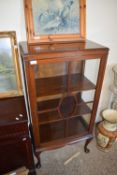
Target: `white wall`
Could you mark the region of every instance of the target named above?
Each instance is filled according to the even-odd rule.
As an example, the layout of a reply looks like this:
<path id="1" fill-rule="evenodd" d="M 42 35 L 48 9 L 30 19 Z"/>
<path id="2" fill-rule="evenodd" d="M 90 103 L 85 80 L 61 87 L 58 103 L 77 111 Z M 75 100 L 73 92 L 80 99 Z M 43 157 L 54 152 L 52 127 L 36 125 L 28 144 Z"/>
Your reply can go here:
<path id="1" fill-rule="evenodd" d="M 15 30 L 17 33 L 17 37 L 18 41 L 25 40 L 26 38 L 25 24 L 24 15 L 23 4 L 23 0 L 0 0 L 0 31 L 9 30 Z"/>
<path id="2" fill-rule="evenodd" d="M 117 63 L 116 49 L 117 45 L 117 21 L 116 23 L 117 17 L 117 0 L 87 0 L 87 38 L 102 44 L 105 45 L 110 48 L 109 58 L 104 81 L 99 106 L 99 111 L 104 108 L 108 106 L 109 101 L 110 97 L 110 92 L 108 89 L 110 83 L 112 83 L 113 78 L 113 74 L 111 70 L 112 65 Z M 24 17 L 23 4 L 23 0 L 0 0 L 0 31 L 12 30 L 16 30 L 17 34 L 17 37 L 18 41 L 24 40 L 26 39 L 26 35 Z"/>
<path id="3" fill-rule="evenodd" d="M 113 64 L 117 64 L 117 33 L 116 35 L 117 29 L 117 21 L 116 23 L 117 17 L 117 0 L 87 0 L 87 38 L 94 41 L 102 44 L 105 45 L 110 48 L 110 49 L 107 66 L 104 80 L 103 87 L 101 94 L 101 96 L 98 109 L 98 113 L 97 118 L 99 115 L 100 111 L 108 106 L 110 99 L 111 93 L 109 89 L 109 85 L 113 83 L 113 73 L 111 69 L 113 65 Z"/>

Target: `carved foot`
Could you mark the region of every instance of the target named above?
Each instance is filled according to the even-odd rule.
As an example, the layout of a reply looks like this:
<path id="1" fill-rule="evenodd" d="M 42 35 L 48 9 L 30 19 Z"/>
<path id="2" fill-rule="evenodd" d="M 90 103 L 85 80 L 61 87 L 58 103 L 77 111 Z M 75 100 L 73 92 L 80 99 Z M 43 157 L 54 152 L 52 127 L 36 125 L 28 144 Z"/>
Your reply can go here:
<path id="1" fill-rule="evenodd" d="M 91 149 L 87 148 L 88 144 L 92 141 L 93 138 L 91 138 L 87 140 L 86 141 L 84 148 L 85 153 L 89 153 L 91 151 L 89 150 Z"/>
<path id="2" fill-rule="evenodd" d="M 40 154 L 41 153 L 35 153 L 35 155 L 37 159 L 36 168 L 39 168 L 37 169 L 41 168 L 41 167 Z"/>
<path id="3" fill-rule="evenodd" d="M 84 147 L 84 149 L 85 153 L 89 153 L 90 151 L 90 149 L 86 147 Z"/>
<path id="4" fill-rule="evenodd" d="M 41 164 L 39 160 L 38 161 L 36 164 L 36 168 L 39 168 L 37 169 L 41 168 Z"/>

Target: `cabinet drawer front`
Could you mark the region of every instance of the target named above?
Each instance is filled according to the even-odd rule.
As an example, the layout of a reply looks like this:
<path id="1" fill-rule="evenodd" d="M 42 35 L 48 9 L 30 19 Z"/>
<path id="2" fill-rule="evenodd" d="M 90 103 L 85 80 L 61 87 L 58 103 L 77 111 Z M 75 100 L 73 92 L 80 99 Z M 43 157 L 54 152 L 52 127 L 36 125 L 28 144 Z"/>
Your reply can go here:
<path id="1" fill-rule="evenodd" d="M 6 123 L 10 123 L 9 124 L 13 122 L 15 122 L 22 121 L 27 119 L 27 114 L 25 104 L 24 98 L 22 95 L 21 97 L 17 97 L 2 99 L 0 101 L 0 124 L 6 125 Z"/>
<path id="2" fill-rule="evenodd" d="M 0 126 L 0 138 L 13 137 L 19 135 L 24 135 L 22 134 L 27 135 L 28 133 L 28 125 L 27 121 L 23 121 L 25 122 L 21 122 L 13 124 Z"/>

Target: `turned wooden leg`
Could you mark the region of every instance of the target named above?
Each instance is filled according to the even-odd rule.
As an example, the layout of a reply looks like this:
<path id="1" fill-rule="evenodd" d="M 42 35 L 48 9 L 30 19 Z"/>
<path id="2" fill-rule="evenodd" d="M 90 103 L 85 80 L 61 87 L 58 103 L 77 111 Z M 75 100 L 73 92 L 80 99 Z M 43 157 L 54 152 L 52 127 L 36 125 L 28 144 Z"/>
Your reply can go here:
<path id="1" fill-rule="evenodd" d="M 85 143 L 84 148 L 85 153 L 89 153 L 90 151 L 91 150 L 87 148 L 88 144 L 92 141 L 93 138 L 89 138 L 91 139 L 87 139 Z"/>
<path id="2" fill-rule="evenodd" d="M 37 169 L 41 168 L 41 162 L 40 157 L 40 153 L 35 153 L 35 155 L 37 159 L 38 160 L 36 164 L 36 168 L 39 168 Z"/>

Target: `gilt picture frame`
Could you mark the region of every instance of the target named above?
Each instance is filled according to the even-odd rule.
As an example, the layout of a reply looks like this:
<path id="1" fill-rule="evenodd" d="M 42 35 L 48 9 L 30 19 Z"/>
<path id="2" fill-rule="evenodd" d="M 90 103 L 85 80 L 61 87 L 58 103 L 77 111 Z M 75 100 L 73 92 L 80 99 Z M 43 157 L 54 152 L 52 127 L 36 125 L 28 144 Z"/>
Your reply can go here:
<path id="1" fill-rule="evenodd" d="M 18 96 L 22 95 L 22 89 L 20 73 L 19 62 L 18 48 L 16 38 L 16 32 L 14 31 L 8 31 L 6 32 L 0 32 L 0 98 L 4 98 Z"/>
<path id="2" fill-rule="evenodd" d="M 86 22 L 86 0 L 36 0 L 24 0 L 25 10 L 25 14 L 26 24 L 27 34 L 28 44 L 40 43 L 57 42 L 62 42 L 80 40 L 84 41 L 85 40 Z"/>

